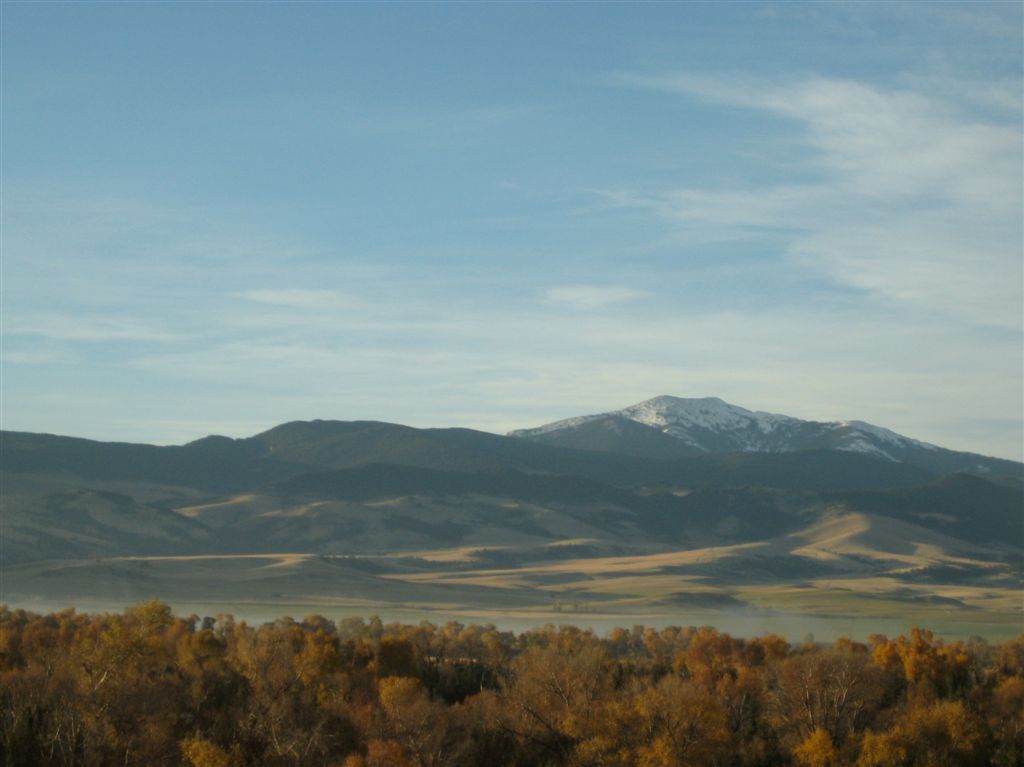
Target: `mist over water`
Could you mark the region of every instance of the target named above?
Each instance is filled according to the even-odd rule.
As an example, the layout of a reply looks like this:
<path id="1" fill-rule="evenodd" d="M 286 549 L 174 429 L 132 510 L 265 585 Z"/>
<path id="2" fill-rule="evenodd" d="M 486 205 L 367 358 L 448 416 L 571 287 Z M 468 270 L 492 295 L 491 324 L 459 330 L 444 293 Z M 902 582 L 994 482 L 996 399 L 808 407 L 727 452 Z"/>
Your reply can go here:
<path id="1" fill-rule="evenodd" d="M 892 637 L 907 633 L 921 623 L 897 618 L 814 616 L 772 611 L 695 610 L 676 613 L 601 613 L 541 612 L 530 614 L 515 610 L 419 609 L 388 606 L 346 606 L 298 602 L 286 603 L 204 602 L 166 600 L 175 614 L 182 617 L 193 615 L 201 617 L 231 616 L 237 621 L 257 625 L 288 617 L 300 622 L 304 617 L 316 614 L 337 622 L 353 618 L 368 620 L 375 616 L 385 623 L 417 624 L 425 621 L 438 625 L 453 621 L 465 624 L 494 625 L 500 630 L 519 633 L 549 625 L 573 625 L 603 636 L 615 628 L 629 628 L 640 625 L 660 630 L 670 626 L 693 627 L 709 626 L 738 638 L 748 638 L 770 634 L 782 635 L 789 642 L 815 641 L 832 642 L 842 637 L 863 641 L 876 634 Z M 964 640 L 977 636 L 991 642 L 1004 641 L 1024 633 L 1024 621 L 1016 625 L 985 622 L 974 623 L 952 619 L 928 622 L 927 628 L 947 640 Z M 86 600 L 71 604 L 48 600 L 28 600 L 8 602 L 8 607 L 42 613 L 56 612 L 70 607 L 81 613 L 119 613 L 135 603 L 115 600 Z"/>

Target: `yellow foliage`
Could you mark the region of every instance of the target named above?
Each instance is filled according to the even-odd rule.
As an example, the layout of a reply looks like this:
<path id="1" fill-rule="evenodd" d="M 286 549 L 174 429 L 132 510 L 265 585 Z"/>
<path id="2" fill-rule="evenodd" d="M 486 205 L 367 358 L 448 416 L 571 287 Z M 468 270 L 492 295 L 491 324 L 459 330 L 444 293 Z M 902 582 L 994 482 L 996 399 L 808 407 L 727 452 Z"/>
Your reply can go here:
<path id="1" fill-rule="evenodd" d="M 413 763 L 409 760 L 400 745 L 392 741 L 386 741 L 374 740 L 369 743 L 367 754 L 364 761 L 365 767 L 413 767 Z"/>
<path id="2" fill-rule="evenodd" d="M 857 767 L 900 767 L 907 761 L 907 752 L 901 743 L 889 733 L 877 733 L 867 732 L 863 739 L 860 757 L 857 763 Z"/>
<path id="3" fill-rule="evenodd" d="M 711 693 L 698 684 L 682 680 L 675 676 L 667 676 L 655 686 L 644 691 L 637 697 L 636 708 L 644 732 L 651 734 L 649 742 L 637 749 L 637 765 L 685 764 L 692 766 L 716 764 L 724 754 L 729 738 L 726 714 L 722 706 Z"/>
<path id="4" fill-rule="evenodd" d="M 928 705 L 911 707 L 904 711 L 889 732 L 865 735 L 858 767 L 956 767 L 977 764 L 984 745 L 985 733 L 980 724 L 960 701 L 942 701 Z"/>
<path id="5" fill-rule="evenodd" d="M 200 738 L 194 738 L 181 741 L 181 748 L 184 756 L 192 767 L 235 767 L 240 764 L 234 755 L 211 742 Z"/>
<path id="6" fill-rule="evenodd" d="M 382 707 L 389 716 L 399 716 L 403 710 L 416 705 L 426 698 L 422 684 L 417 678 L 390 676 L 382 678 L 378 681 L 378 691 Z"/>
<path id="7" fill-rule="evenodd" d="M 798 763 L 807 767 L 833 767 L 836 761 L 837 753 L 831 737 L 825 729 L 816 728 L 804 741 L 793 750 L 793 754 Z"/>

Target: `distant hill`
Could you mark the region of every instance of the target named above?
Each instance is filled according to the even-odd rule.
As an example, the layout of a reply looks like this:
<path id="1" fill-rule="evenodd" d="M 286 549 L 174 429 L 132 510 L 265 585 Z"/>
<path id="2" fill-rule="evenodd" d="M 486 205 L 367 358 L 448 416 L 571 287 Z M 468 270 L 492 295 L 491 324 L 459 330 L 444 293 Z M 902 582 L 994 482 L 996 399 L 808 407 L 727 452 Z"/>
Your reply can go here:
<path id="1" fill-rule="evenodd" d="M 287 423 L 250 438 L 236 439 L 213 435 L 181 446 L 111 443 L 62 436 L 0 431 L 0 454 L 3 471 L 26 473 L 69 473 L 86 479 L 142 481 L 201 488 L 220 493 L 258 487 L 315 470 L 350 468 L 371 463 L 390 463 L 449 471 L 488 471 L 506 469 L 596 477 L 627 483 L 667 476 L 663 469 L 647 467 L 642 461 L 584 451 L 565 450 L 467 429 L 420 429 L 379 422 L 312 421 Z"/>
<path id="2" fill-rule="evenodd" d="M 272 490 L 286 497 L 292 496 L 354 500 L 360 501 L 416 495 L 422 495 L 440 498 L 473 494 L 535 502 L 555 502 L 580 504 L 603 503 L 623 503 L 631 494 L 591 480 L 575 476 L 531 474 L 512 470 L 485 472 L 456 472 L 381 464 L 369 464 L 356 468 L 299 475 L 274 486 Z"/>
<path id="3" fill-rule="evenodd" d="M 826 494 L 830 500 L 842 501 L 858 511 L 872 512 L 904 519 L 960 539 L 980 543 L 1024 547 L 1024 497 L 1018 489 L 994 484 L 970 475 L 956 474 L 947 476 L 925 486 L 895 489 L 884 492 L 876 491 L 843 492 Z"/>
<path id="4" fill-rule="evenodd" d="M 466 429 L 421 429 L 381 422 L 306 421 L 286 423 L 249 438 L 208 437 L 180 446 L 110 443 L 44 434 L 0 432 L 0 451 L 8 534 L 3 557 L 57 556 L 132 551 L 151 553 L 241 547 L 258 540 L 250 509 L 268 513 L 302 502 L 372 503 L 383 499 L 405 508 L 412 498 L 444 499 L 482 497 L 531 504 L 554 503 L 565 509 L 617 510 L 636 535 L 695 535 L 701 526 L 707 531 L 740 530 L 751 539 L 790 524 L 775 514 L 785 494 L 805 494 L 803 509 L 830 503 L 906 519 L 968 540 L 1018 543 L 1021 515 L 1020 464 L 941 450 L 864 424 L 817 424 L 747 411 L 716 400 L 685 400 L 661 397 L 617 413 L 573 419 L 508 437 Z M 1000 487 L 969 473 L 941 478 L 933 467 L 966 465 L 1010 486 Z M 289 528 L 275 525 L 275 547 L 290 539 Z M 886 449 L 852 449 L 857 441 L 871 439 Z M 193 506 L 216 510 L 191 516 L 180 511 Z M 555 541 L 561 533 L 549 531 L 540 537 Z M 236 539 L 222 537 L 229 528 Z"/>
<path id="5" fill-rule="evenodd" d="M 121 480 L 193 487 L 218 492 L 237 490 L 284 478 L 309 468 L 274 456 L 265 447 L 254 441 L 212 436 L 181 446 L 157 446 L 141 444 L 111 443 L 55 435 L 0 431 L 0 465 L 5 472 L 70 474 L 89 480 Z"/>
<path id="6" fill-rule="evenodd" d="M 383 463 L 412 466 L 443 471 L 490 471 L 506 469 L 538 473 L 573 475 L 626 484 L 667 476 L 663 468 L 650 466 L 644 461 L 623 456 L 607 456 L 592 451 L 565 449 L 464 428 L 444 428 L 422 429 L 382 422 L 348 422 L 316 420 L 283 424 L 246 440 L 261 446 L 267 454 L 290 463 L 329 469 L 350 468 L 371 463 Z"/>
<path id="7" fill-rule="evenodd" d="M 893 462 L 873 456 L 834 450 L 816 449 L 779 453 L 726 453 L 703 455 L 672 463 L 674 469 L 673 482 L 687 486 L 719 485 L 732 487 L 759 486 L 791 489 L 820 490 L 887 489 L 920 485 L 935 479 L 935 474 L 914 464 Z"/>
<path id="8" fill-rule="evenodd" d="M 59 473 L 89 480 L 144 482 L 201 489 L 210 492 L 236 492 L 264 487 L 302 474 L 358 467 L 376 463 L 410 466 L 449 472 L 482 472 L 511 471 L 581 477 L 619 486 L 658 484 L 690 486 L 696 484 L 758 485 L 813 489 L 859 489 L 909 486 L 924 483 L 936 475 L 915 465 L 898 463 L 868 455 L 840 451 L 812 450 L 789 453 L 742 453 L 692 454 L 692 449 L 670 450 L 661 459 L 611 451 L 569 448 L 466 429 L 420 429 L 379 422 L 309 421 L 284 424 L 250 438 L 208 437 L 180 446 L 110 443 L 51 435 L 0 431 L 0 454 L 3 471 L 21 473 Z M 674 439 L 634 424 L 658 440 Z"/>

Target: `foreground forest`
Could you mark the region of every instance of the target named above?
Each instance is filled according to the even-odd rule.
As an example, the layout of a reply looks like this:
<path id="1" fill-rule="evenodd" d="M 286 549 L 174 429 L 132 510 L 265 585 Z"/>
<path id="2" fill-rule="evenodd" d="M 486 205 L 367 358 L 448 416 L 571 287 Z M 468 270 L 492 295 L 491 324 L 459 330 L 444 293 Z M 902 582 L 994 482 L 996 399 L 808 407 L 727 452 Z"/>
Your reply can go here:
<path id="1" fill-rule="evenodd" d="M 1024 637 L 993 646 L 982 641 L 945 643 L 924 629 L 893 639 L 793 645 L 774 635 L 744 640 L 708 628 L 616 629 L 603 638 L 571 626 L 551 627 L 515 634 L 477 625 L 383 625 L 377 619 L 334 622 L 318 616 L 251 626 L 228 617 L 175 617 L 168 606 L 155 600 L 118 614 L 86 615 L 69 610 L 47 616 L 0 607 L 0 743 L 4 765 L 186 765 L 212 767 L 243 765 L 329 765 L 337 767 L 629 765 L 861 767 L 1020 765 L 1024 759 Z"/>

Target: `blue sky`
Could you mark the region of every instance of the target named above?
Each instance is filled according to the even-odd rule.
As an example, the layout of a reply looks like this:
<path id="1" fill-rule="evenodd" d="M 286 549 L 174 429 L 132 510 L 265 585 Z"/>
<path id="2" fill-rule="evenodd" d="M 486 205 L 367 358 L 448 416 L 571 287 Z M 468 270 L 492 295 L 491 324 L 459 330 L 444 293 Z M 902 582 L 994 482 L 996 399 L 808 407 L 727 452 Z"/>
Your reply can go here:
<path id="1" fill-rule="evenodd" d="M 380 419 L 421 426 L 458 425 L 498 431 L 624 406 L 655 395 L 718 396 L 745 407 L 816 419 L 862 419 L 949 447 L 1022 458 L 1022 24 L 1020 3 L 361 4 L 349 3 L 3 3 L 3 254 L 3 427 L 112 439 L 177 444 L 212 432 L 241 437 L 294 418 Z"/>

